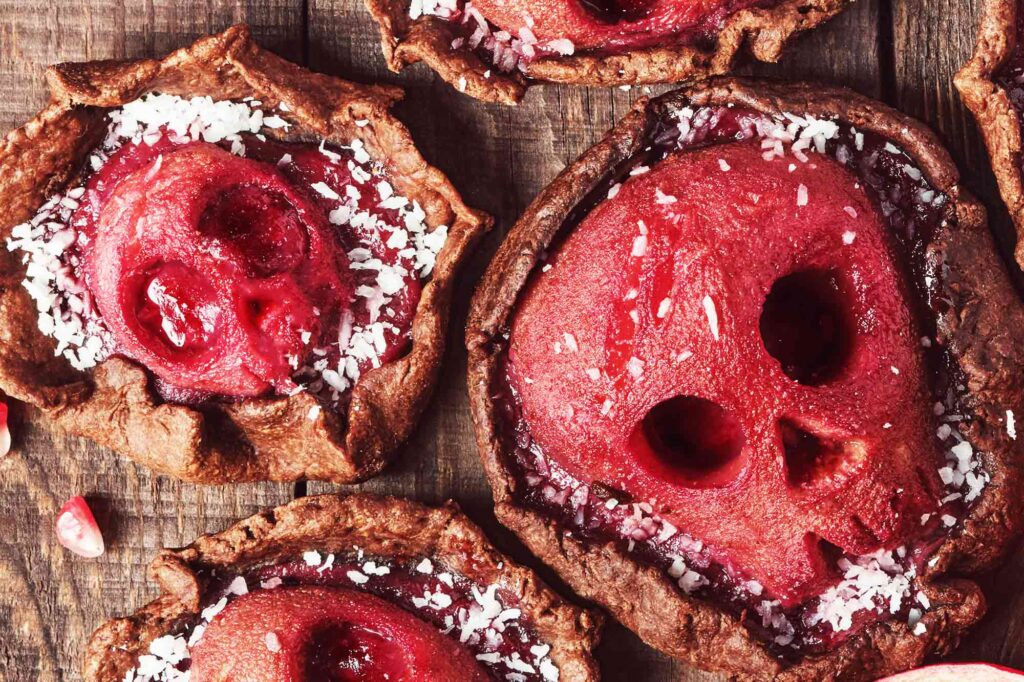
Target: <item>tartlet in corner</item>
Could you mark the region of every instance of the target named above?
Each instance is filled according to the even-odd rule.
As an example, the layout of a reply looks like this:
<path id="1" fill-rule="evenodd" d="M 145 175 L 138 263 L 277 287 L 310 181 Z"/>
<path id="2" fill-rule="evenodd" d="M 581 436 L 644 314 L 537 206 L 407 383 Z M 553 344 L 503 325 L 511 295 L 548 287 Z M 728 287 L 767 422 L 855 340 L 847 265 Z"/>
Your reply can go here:
<path id="1" fill-rule="evenodd" d="M 1020 50 L 1019 3 L 1015 0 L 985 0 L 973 55 L 953 79 L 963 101 L 973 115 L 982 134 L 1001 196 L 1011 216 L 1017 235 L 1015 258 L 1018 264 L 1024 264 L 1024 186 L 1021 161 L 1024 96 L 1021 79 L 1024 74 L 1024 58 Z"/>
<path id="2" fill-rule="evenodd" d="M 847 8 L 850 0 L 822 0 L 716 1 L 696 7 L 682 1 L 594 2 L 587 0 L 559 0 L 546 4 L 532 0 L 516 4 L 493 0 L 366 0 L 366 5 L 380 27 L 382 48 L 389 67 L 396 72 L 408 65 L 422 61 L 458 90 L 483 101 L 516 104 L 530 86 L 547 82 L 597 86 L 612 86 L 688 82 L 731 71 L 742 50 L 761 61 L 776 62 L 788 42 L 797 34 L 812 29 Z"/>
<path id="3" fill-rule="evenodd" d="M 491 219 L 465 205 L 447 178 L 421 158 L 408 131 L 387 110 L 403 95 L 398 88 L 360 85 L 305 70 L 258 47 L 245 26 L 236 26 L 157 60 L 63 64 L 47 71 L 53 100 L 37 117 L 8 135 L 0 147 L 0 237 L 6 246 L 0 258 L 0 389 L 40 408 L 55 424 L 121 452 L 159 472 L 198 483 L 311 478 L 351 483 L 379 473 L 419 419 L 438 377 L 456 272 Z"/>
<path id="4" fill-rule="evenodd" d="M 185 548 L 162 551 L 151 565 L 151 573 L 162 594 L 130 616 L 109 620 L 94 632 L 84 652 L 83 677 L 90 682 L 107 682 L 190 679 L 195 681 L 226 680 L 334 679 L 338 669 L 367 678 L 424 682 L 516 680 L 523 682 L 592 682 L 599 678 L 593 655 L 602 618 L 561 599 L 534 574 L 497 551 L 480 530 L 452 503 L 435 508 L 406 500 L 365 495 L 341 496 L 326 495 L 303 498 L 246 519 L 219 533 L 201 537 Z"/>

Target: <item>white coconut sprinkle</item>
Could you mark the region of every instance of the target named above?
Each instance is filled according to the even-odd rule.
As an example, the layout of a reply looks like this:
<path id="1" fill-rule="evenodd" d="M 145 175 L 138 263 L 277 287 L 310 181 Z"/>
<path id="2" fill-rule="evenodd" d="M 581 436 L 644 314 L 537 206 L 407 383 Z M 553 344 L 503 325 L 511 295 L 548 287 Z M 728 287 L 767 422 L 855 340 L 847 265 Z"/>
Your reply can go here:
<path id="1" fill-rule="evenodd" d="M 664 193 L 660 188 L 655 188 L 655 203 L 659 205 L 669 205 L 677 202 L 677 197 L 670 195 Z"/>
<path id="2" fill-rule="evenodd" d="M 843 580 L 820 596 L 816 610 L 806 619 L 811 626 L 823 622 L 828 623 L 836 633 L 852 628 L 854 614 L 863 610 L 899 612 L 905 600 L 911 597 L 913 580 L 917 574 L 913 567 L 903 568 L 898 557 L 906 552 L 902 547 L 893 552 L 883 550 L 853 559 L 843 558 L 838 561 L 844 576 Z"/>
<path id="3" fill-rule="evenodd" d="M 705 295 L 702 300 L 702 306 L 712 335 L 716 342 L 719 340 L 719 323 L 717 311 L 714 301 L 709 295 Z"/>
<path id="4" fill-rule="evenodd" d="M 573 41 L 563 38 L 539 42 L 532 30 L 533 20 L 528 15 L 524 16 L 524 25 L 514 34 L 504 30 L 495 30 L 472 2 L 467 2 L 460 8 L 457 0 L 410 0 L 409 17 L 415 20 L 425 15 L 438 17 L 452 22 L 459 21 L 469 37 L 459 37 L 452 41 L 451 48 L 476 50 L 486 53 L 494 67 L 504 74 L 517 70 L 524 71 L 529 62 L 539 56 L 548 55 L 570 56 L 576 51 Z M 491 77 L 488 69 L 484 77 Z M 465 89 L 460 80 L 460 91 Z"/>

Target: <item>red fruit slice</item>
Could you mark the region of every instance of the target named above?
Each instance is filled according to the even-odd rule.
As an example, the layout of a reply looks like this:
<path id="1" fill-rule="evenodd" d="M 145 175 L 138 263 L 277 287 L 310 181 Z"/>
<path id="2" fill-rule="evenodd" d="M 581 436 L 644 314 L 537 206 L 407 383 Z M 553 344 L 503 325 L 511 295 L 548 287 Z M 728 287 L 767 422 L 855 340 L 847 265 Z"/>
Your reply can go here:
<path id="1" fill-rule="evenodd" d="M 1018 682 L 1024 677 L 1024 673 L 995 665 L 974 663 L 975 664 L 946 664 L 929 666 L 884 678 L 878 682 Z"/>
<path id="2" fill-rule="evenodd" d="M 87 558 L 96 558 L 103 554 L 105 548 L 103 537 L 92 513 L 85 499 L 79 495 L 67 501 L 61 509 L 56 519 L 55 527 L 58 540 L 60 544 L 77 555 Z"/>
<path id="3" fill-rule="evenodd" d="M 523 17 L 528 15 L 532 20 L 531 30 L 540 41 L 565 38 L 572 42 L 576 50 L 622 46 L 636 46 L 656 43 L 671 35 L 690 32 L 695 33 L 712 25 L 728 13 L 756 4 L 756 0 L 523 0 L 510 2 L 506 0 L 475 0 L 473 4 L 490 22 L 518 37 L 521 28 L 528 24 Z"/>
<path id="4" fill-rule="evenodd" d="M 195 682 L 281 682 L 307 680 L 347 682 L 446 682 L 453 680 L 484 682 L 490 678 L 467 649 L 438 632 L 434 627 L 398 607 L 369 594 L 338 588 L 302 586 L 261 590 L 238 597 L 213 619 L 192 651 L 191 679 Z"/>
<path id="5" fill-rule="evenodd" d="M 322 212 L 271 165 L 234 156 L 213 144 L 195 143 L 164 150 L 162 155 L 127 153 L 110 167 L 115 188 L 99 182 L 97 193 L 110 193 L 99 209 L 93 239 L 85 253 L 85 270 L 98 307 L 122 352 L 141 361 L 163 381 L 177 388 L 234 396 L 249 396 L 288 386 L 293 367 L 328 329 L 333 332 L 342 308 L 349 306 L 353 288 L 346 258 Z"/>
<path id="6" fill-rule="evenodd" d="M 903 544 L 919 530 L 922 513 L 933 511 L 940 489 L 920 337 L 891 242 L 880 214 L 853 175 L 824 155 L 789 169 L 790 159 L 765 160 L 756 141 L 675 154 L 625 183 L 616 197 L 602 203 L 573 231 L 523 297 L 513 325 L 509 356 L 526 423 L 542 450 L 583 481 L 596 481 L 656 504 L 673 524 L 706 543 L 720 563 L 756 580 L 787 607 L 815 595 L 832 581 L 832 550 L 858 555 Z"/>
<path id="7" fill-rule="evenodd" d="M 11 446 L 11 437 L 8 424 L 8 407 L 5 402 L 0 402 L 0 458 L 9 454 Z"/>

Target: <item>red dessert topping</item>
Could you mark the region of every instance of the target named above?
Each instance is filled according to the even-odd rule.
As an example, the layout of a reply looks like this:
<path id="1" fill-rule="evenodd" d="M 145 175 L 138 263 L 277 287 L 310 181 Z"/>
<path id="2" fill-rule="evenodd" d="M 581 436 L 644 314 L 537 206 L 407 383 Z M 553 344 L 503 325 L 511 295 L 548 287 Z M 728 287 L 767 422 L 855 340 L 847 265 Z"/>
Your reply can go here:
<path id="1" fill-rule="evenodd" d="M 930 399 L 916 322 L 886 223 L 854 175 L 827 155 L 799 165 L 764 154 L 754 140 L 673 154 L 646 173 L 629 179 L 614 198 L 600 203 L 572 232 L 521 300 L 510 338 L 509 371 L 533 439 L 543 452 L 575 476 L 654 503 L 662 517 L 705 543 L 717 562 L 755 580 L 786 607 L 810 599 L 835 580 L 834 554 L 860 555 L 905 543 L 919 530 L 922 514 L 934 511 L 941 487 L 935 475 L 938 458 L 930 424 Z"/>
<path id="2" fill-rule="evenodd" d="M 55 524 L 56 535 L 60 544 L 75 554 L 87 558 L 95 558 L 100 556 L 104 553 L 105 547 L 104 541 L 97 523 L 85 499 L 79 495 L 67 501 L 58 513 Z"/>
<path id="3" fill-rule="evenodd" d="M 379 598 L 361 592 L 331 587 L 299 586 L 256 591 L 236 598 L 212 621 L 192 651 L 191 678 L 197 682 L 217 680 L 266 680 L 407 681 L 490 680 L 489 676 L 466 649 L 411 614 Z"/>
<path id="4" fill-rule="evenodd" d="M 110 176 L 98 178 L 93 230 L 82 230 L 92 238 L 84 253 L 84 270 L 98 308 L 122 352 L 139 360 L 167 383 L 179 388 L 233 396 L 255 395 L 288 384 L 293 370 L 288 358 L 304 356 L 308 347 L 349 304 L 353 289 L 345 254 L 341 251 L 322 212 L 271 165 L 237 157 L 212 144 L 199 142 L 169 149 L 151 159 L 136 159 L 140 152 L 129 145 L 120 152 L 133 158 L 133 164 L 112 163 Z"/>
<path id="5" fill-rule="evenodd" d="M 531 18 L 528 31 L 540 41 L 570 40 L 576 50 L 642 46 L 655 43 L 667 36 L 689 33 L 696 35 L 718 24 L 724 16 L 757 3 L 757 0 L 523 0 L 519 2 L 508 2 L 504 0 L 473 0 L 473 4 L 490 22 L 514 36 L 520 35 L 524 15 Z"/>
<path id="6" fill-rule="evenodd" d="M 0 401 L 0 458 L 9 454 L 11 446 L 11 436 L 8 423 L 8 407 L 5 402 Z"/>

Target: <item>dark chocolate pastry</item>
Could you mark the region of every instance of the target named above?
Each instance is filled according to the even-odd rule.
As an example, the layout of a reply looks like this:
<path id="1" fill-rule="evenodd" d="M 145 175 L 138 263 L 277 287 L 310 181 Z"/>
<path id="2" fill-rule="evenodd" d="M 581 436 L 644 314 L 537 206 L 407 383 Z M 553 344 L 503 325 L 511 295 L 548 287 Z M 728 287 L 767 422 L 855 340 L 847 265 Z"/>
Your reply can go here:
<path id="1" fill-rule="evenodd" d="M 517 680 L 521 682 L 587 682 L 598 678 L 592 651 L 598 640 L 601 619 L 562 600 L 527 568 L 519 566 L 493 548 L 482 532 L 451 503 L 436 509 L 400 499 L 356 495 L 307 497 L 249 518 L 220 533 L 202 537 L 184 549 L 163 551 L 151 564 L 151 571 L 163 594 L 130 616 L 106 622 L 92 636 L 85 653 L 84 678 L 90 682 L 127 682 L 172 681 L 389 680 L 396 682 Z"/>
<path id="2" fill-rule="evenodd" d="M 363 86 L 307 71 L 259 48 L 240 25 L 158 60 L 59 65 L 48 72 L 54 101 L 33 120 L 7 136 L 0 150 L 0 236 L 7 247 L 0 258 L 0 390 L 43 409 L 55 422 L 175 477 L 202 482 L 307 478 L 349 482 L 375 475 L 412 430 L 437 380 L 456 269 L 490 219 L 466 207 L 444 175 L 424 162 L 405 128 L 386 111 L 402 92 L 390 87 Z"/>
<path id="3" fill-rule="evenodd" d="M 926 656 L 947 653 L 986 609 L 978 586 L 965 577 L 993 565 L 1020 529 L 1022 463 L 1013 414 L 1020 414 L 1024 315 L 993 248 L 982 207 L 961 188 L 955 166 L 927 128 L 895 111 L 846 90 L 813 85 L 718 80 L 643 102 L 542 192 L 509 234 L 476 293 L 469 320 L 470 389 L 479 447 L 495 495 L 497 516 L 581 595 L 598 602 L 655 648 L 696 665 L 750 679 L 867 680 L 916 665 Z"/>
<path id="4" fill-rule="evenodd" d="M 849 0 L 535 0 L 365 0 L 380 27 L 383 49 L 390 68 L 396 71 L 422 60 L 453 86 L 477 99 L 512 104 L 522 98 L 528 86 L 541 81 L 603 86 L 663 83 L 695 80 L 730 71 L 742 46 L 760 61 L 776 61 L 790 38 L 823 22 L 847 8 Z"/>
<path id="5" fill-rule="evenodd" d="M 1021 128 L 1024 117 L 1024 55 L 1018 43 L 1021 33 L 1017 0 L 985 0 L 974 56 L 955 77 L 954 82 L 964 102 L 973 114 L 983 135 L 1002 197 L 1010 213 L 1017 232 L 1016 261 L 1024 266 L 1024 187 L 1022 183 Z"/>

